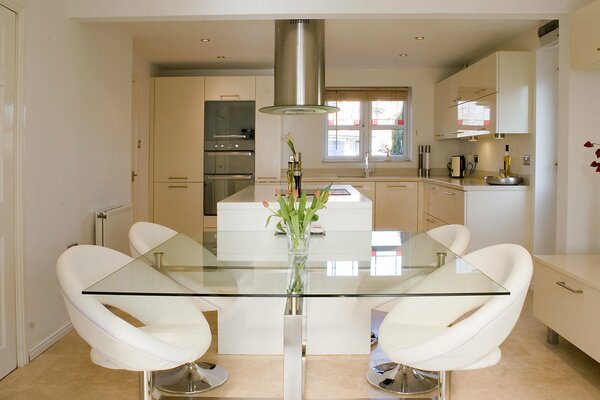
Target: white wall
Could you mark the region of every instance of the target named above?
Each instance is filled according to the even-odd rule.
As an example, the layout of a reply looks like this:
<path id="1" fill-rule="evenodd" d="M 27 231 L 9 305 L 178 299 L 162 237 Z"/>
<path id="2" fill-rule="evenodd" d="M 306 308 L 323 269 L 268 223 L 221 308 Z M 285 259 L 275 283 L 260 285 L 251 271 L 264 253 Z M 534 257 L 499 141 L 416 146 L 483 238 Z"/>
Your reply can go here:
<path id="1" fill-rule="evenodd" d="M 380 162 L 374 163 L 375 169 L 388 168 L 414 168 L 416 175 L 417 161 L 417 146 L 421 144 L 431 144 L 431 168 L 446 168 L 446 164 L 451 156 L 458 150 L 458 143 L 454 141 L 434 141 L 434 91 L 435 83 L 449 75 L 451 71 L 440 69 L 424 69 L 327 69 L 326 74 L 326 86 L 334 87 L 412 87 L 412 146 L 413 160 L 408 162 Z M 303 154 L 303 168 L 361 168 L 362 163 L 322 163 L 323 154 L 324 116 L 284 116 L 282 134 L 292 133 L 295 140 L 296 149 Z M 286 145 L 282 152 L 282 168 L 287 168 L 287 162 L 290 153 Z"/>
<path id="2" fill-rule="evenodd" d="M 583 147 L 584 143 L 589 140 L 600 144 L 600 71 L 586 71 L 570 70 L 570 104 L 568 142 L 566 148 L 559 148 L 559 151 L 568 152 L 567 179 L 558 181 L 558 191 L 566 191 L 567 207 L 567 213 L 566 224 L 558 227 L 565 230 L 566 236 L 558 243 L 557 248 L 567 253 L 600 253 L 600 173 L 596 173 L 594 168 L 589 166 L 592 161 L 596 160 L 595 151 L 597 147 L 592 149 Z"/>
<path id="3" fill-rule="evenodd" d="M 57 258 L 71 242 L 93 243 L 93 210 L 130 201 L 129 167 L 130 163 L 131 37 L 109 26 L 83 25 L 67 17 L 67 0 L 19 1 L 25 11 L 24 28 L 24 85 L 23 180 L 24 258 L 28 350 L 37 349 L 56 330 L 67 322 L 68 318 L 56 277 L 55 267 Z"/>

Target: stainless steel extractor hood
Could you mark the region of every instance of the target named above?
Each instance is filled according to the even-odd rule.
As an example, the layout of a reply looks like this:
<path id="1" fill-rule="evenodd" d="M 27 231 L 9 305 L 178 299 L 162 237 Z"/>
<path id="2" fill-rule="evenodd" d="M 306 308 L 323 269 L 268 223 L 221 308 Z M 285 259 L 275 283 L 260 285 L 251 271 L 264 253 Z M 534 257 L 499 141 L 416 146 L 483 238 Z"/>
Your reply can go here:
<path id="1" fill-rule="evenodd" d="M 340 111 L 338 107 L 325 106 L 325 62 L 324 39 L 324 20 L 294 19 L 296 20 L 276 20 L 275 25 L 275 63 L 274 67 L 275 83 L 274 106 L 260 108 L 260 112 L 272 114 L 322 114 Z"/>

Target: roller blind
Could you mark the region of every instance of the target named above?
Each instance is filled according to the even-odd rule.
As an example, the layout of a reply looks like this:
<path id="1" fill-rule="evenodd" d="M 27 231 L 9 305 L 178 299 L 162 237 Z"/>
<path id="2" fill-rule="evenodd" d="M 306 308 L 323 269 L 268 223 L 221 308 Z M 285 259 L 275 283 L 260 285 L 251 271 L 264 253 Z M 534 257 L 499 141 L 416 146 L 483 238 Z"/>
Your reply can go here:
<path id="1" fill-rule="evenodd" d="M 325 96 L 326 101 L 404 101 L 408 100 L 408 88 L 327 88 Z"/>

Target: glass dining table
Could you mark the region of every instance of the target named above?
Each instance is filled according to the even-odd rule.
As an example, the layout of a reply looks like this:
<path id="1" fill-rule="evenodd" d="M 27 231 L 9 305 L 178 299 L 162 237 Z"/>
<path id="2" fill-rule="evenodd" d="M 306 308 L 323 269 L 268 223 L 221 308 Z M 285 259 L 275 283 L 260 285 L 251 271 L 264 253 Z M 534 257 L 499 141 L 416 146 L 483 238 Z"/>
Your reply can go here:
<path id="1" fill-rule="evenodd" d="M 229 325 L 219 323 L 219 352 L 228 345 L 227 336 L 243 328 L 240 321 L 262 321 L 267 313 L 266 308 L 254 309 L 251 299 L 269 299 L 273 302 L 282 331 L 268 340 L 263 337 L 257 339 L 268 346 L 271 339 L 275 350 L 281 350 L 284 360 L 284 399 L 302 399 L 304 390 L 303 341 L 309 354 L 313 340 L 317 344 L 312 347 L 314 354 L 349 354 L 358 349 L 369 351 L 370 309 L 387 302 L 400 301 L 404 297 L 452 296 L 492 296 L 510 294 L 506 289 L 423 232 L 378 231 L 330 232 L 312 235 L 307 264 L 301 275 L 302 284 L 291 289 L 291 281 L 299 275 L 289 266 L 286 236 L 267 231 L 254 232 L 217 232 L 215 242 L 195 240 L 192 236 L 178 234 L 82 291 L 88 295 L 158 296 L 176 296 L 199 297 L 214 304 L 226 315 L 228 307 L 245 316 Z M 158 270 L 180 285 L 165 288 L 144 271 L 150 268 Z M 368 326 L 357 328 L 357 334 L 350 324 L 366 320 L 356 314 L 357 309 L 365 311 Z M 318 346 L 332 346 L 331 334 L 335 335 L 335 351 Z M 430 285 L 416 285 L 425 280 L 432 281 Z M 348 344 L 349 352 L 338 346 Z M 232 336 L 232 342 L 239 341 L 239 337 Z M 307 325 L 315 328 L 307 333 Z M 256 313 L 251 319 L 247 313 Z M 221 330 L 224 336 L 221 344 Z"/>

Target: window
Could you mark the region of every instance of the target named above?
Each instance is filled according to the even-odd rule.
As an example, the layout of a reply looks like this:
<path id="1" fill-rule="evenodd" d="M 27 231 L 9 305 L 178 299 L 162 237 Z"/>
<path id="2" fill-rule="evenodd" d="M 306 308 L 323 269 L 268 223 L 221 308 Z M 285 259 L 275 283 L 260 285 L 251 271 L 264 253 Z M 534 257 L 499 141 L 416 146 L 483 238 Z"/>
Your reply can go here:
<path id="1" fill-rule="evenodd" d="M 340 108 L 338 113 L 328 114 L 325 131 L 325 161 L 363 161 L 365 152 L 369 152 L 370 158 L 374 160 L 390 158 L 398 161 L 410 159 L 410 89 L 406 88 L 377 89 L 373 88 L 365 89 L 358 88 L 348 89 L 337 89 L 331 88 L 326 90 L 326 104 Z"/>

